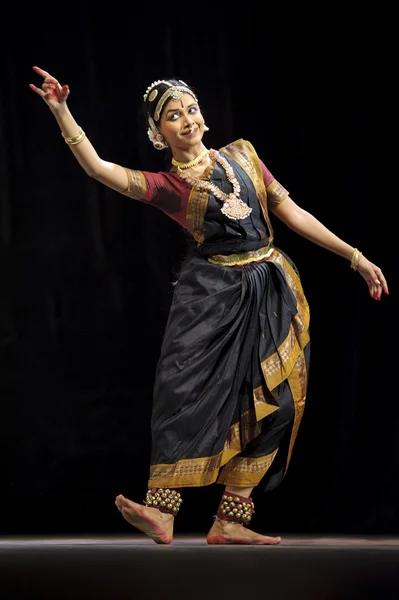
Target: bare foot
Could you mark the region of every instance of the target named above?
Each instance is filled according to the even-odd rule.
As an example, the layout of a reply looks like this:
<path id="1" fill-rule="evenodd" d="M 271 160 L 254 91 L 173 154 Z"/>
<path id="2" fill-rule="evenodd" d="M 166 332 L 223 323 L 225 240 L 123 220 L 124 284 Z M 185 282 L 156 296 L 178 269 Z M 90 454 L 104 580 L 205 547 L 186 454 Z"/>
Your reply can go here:
<path id="1" fill-rule="evenodd" d="M 243 525 L 220 520 L 216 518 L 207 536 L 207 545 L 230 544 L 270 545 L 275 545 L 281 543 L 281 537 L 269 537 L 254 532 Z"/>
<path id="2" fill-rule="evenodd" d="M 171 544 L 173 537 L 174 515 L 162 512 L 155 508 L 135 503 L 121 495 L 116 496 L 115 504 L 124 518 L 132 525 L 141 531 L 159 544 Z"/>

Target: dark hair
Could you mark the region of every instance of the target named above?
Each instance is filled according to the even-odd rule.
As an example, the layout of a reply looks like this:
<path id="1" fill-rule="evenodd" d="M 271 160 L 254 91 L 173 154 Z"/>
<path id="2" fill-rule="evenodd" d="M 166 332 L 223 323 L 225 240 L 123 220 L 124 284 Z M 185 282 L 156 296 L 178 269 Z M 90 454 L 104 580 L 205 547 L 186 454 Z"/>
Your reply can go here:
<path id="1" fill-rule="evenodd" d="M 196 98 L 197 95 L 191 86 L 190 86 L 183 81 L 175 78 L 156 81 L 153 85 L 148 87 L 146 93 L 146 98 L 144 101 L 144 110 L 147 123 L 150 116 L 154 119 L 155 124 L 157 124 L 167 103 L 167 101 L 162 108 L 158 121 L 155 121 L 154 116 L 155 111 L 159 100 L 164 93 L 166 91 L 170 88 L 170 84 L 177 87 L 187 87 Z M 156 89 L 158 93 L 153 101 L 149 101 L 151 94 Z"/>

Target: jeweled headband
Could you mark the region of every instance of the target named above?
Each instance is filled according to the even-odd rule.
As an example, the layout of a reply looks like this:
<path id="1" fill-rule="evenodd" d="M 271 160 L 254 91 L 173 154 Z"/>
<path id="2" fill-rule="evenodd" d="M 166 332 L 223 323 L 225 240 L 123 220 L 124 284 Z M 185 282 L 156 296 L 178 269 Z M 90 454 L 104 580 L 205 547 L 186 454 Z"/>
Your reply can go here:
<path id="1" fill-rule="evenodd" d="M 167 85 L 169 87 L 160 97 L 154 111 L 154 121 L 159 121 L 160 116 L 163 107 L 165 103 L 169 98 L 173 98 L 175 100 L 179 100 L 184 93 L 189 93 L 198 104 L 198 100 L 192 90 L 188 87 L 186 83 L 181 80 L 177 80 L 183 85 L 179 86 L 176 86 L 165 80 L 159 80 L 152 83 L 147 89 L 143 97 L 145 102 L 147 99 L 151 104 L 158 96 L 159 89 L 152 89 L 161 84 Z"/>

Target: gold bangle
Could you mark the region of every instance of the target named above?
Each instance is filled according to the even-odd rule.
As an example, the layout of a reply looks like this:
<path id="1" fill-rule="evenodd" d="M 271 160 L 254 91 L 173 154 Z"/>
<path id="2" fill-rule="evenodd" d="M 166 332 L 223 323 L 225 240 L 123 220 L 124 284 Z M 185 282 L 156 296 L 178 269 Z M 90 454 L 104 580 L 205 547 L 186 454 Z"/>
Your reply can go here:
<path id="1" fill-rule="evenodd" d="M 352 256 L 351 263 L 351 268 L 356 271 L 358 267 L 362 253 L 356 247 L 355 249 Z"/>
<path id="2" fill-rule="evenodd" d="M 63 137 L 65 142 L 70 145 L 75 145 L 81 142 L 85 137 L 85 133 L 80 127 L 79 129 L 79 133 L 77 136 L 71 137 L 66 137 L 61 131 L 62 137 Z"/>

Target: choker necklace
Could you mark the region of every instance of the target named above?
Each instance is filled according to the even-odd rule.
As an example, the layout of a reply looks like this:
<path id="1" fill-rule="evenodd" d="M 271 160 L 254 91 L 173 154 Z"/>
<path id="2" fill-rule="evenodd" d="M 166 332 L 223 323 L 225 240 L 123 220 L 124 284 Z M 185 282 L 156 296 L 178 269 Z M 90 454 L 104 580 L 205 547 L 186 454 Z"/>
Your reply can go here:
<path id="1" fill-rule="evenodd" d="M 188 162 L 180 162 L 178 161 L 174 158 L 172 158 L 172 164 L 179 169 L 188 169 L 196 165 L 201 162 L 208 153 L 208 149 L 204 149 L 196 158 Z"/>
<path id="2" fill-rule="evenodd" d="M 228 194 L 219 189 L 216 185 L 208 181 L 192 177 L 181 170 L 182 168 L 177 165 L 177 175 L 191 185 L 196 188 L 210 192 L 216 197 L 223 201 L 223 206 L 220 211 L 226 216 L 234 220 L 238 220 L 245 219 L 252 212 L 252 208 L 248 207 L 240 198 L 240 185 L 234 174 L 232 167 L 225 158 L 216 150 L 210 148 L 209 153 L 211 160 L 216 161 L 222 166 L 226 173 L 228 180 L 233 185 L 233 191 Z M 184 166 L 190 163 L 183 163 Z"/>

